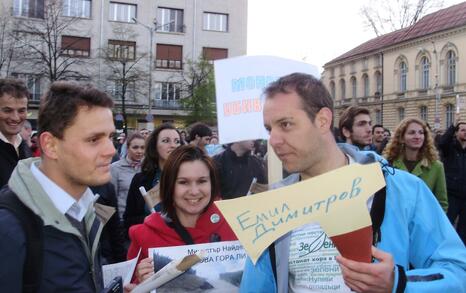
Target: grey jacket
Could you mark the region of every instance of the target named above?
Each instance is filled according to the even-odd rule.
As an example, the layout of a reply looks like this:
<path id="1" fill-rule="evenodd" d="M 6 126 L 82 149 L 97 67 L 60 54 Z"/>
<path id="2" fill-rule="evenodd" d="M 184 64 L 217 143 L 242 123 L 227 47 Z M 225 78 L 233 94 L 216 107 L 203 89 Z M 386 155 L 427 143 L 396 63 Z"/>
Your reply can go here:
<path id="1" fill-rule="evenodd" d="M 129 188 L 132 180 L 135 174 L 140 172 L 140 167 L 136 168 L 132 167 L 126 156 L 125 157 L 116 162 L 112 163 L 111 168 L 111 173 L 112 177 L 111 182 L 114 185 L 117 197 L 118 203 L 118 211 L 120 219 L 123 219 L 123 215 L 125 211 L 128 193 Z"/>

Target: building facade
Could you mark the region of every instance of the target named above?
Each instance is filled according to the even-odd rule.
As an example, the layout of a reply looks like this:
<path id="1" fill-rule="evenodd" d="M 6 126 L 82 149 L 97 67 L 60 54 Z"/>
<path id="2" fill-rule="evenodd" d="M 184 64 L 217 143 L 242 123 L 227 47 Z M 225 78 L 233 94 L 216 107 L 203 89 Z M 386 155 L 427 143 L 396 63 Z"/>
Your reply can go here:
<path id="1" fill-rule="evenodd" d="M 181 84 L 186 75 L 190 62 L 197 61 L 202 56 L 209 60 L 238 56 L 246 54 L 247 27 L 247 0 L 64 0 L 2 0 L 2 15 L 10 17 L 10 31 L 21 30 L 21 23 L 36 24 L 32 26 L 38 27 L 50 22 L 53 14 L 47 10 L 50 3 L 59 3 L 59 21 L 63 29 L 56 32 L 57 44 L 61 58 L 58 62 L 69 64 L 68 71 L 76 73 L 76 79 L 83 79 L 96 84 L 114 97 L 116 103 L 115 112 L 117 119 L 121 119 L 122 108 L 121 83 L 125 82 L 125 111 L 128 117 L 128 128 L 152 127 L 167 120 L 181 126 L 185 112 L 180 101 L 184 95 L 181 89 Z M 31 104 L 32 114 L 30 118 L 34 120 L 37 116 L 36 106 L 50 79 L 43 71 L 38 72 L 22 57 L 17 59 L 13 57 L 8 68 L 0 69 L 0 74 L 19 77 L 25 79 L 33 95 Z M 74 79 L 72 74 L 66 79 Z"/>
<path id="2" fill-rule="evenodd" d="M 373 123 L 382 124 L 392 130 L 396 127 L 401 120 L 408 117 L 416 117 L 428 122 L 432 128 L 445 129 L 454 122 L 455 111 L 465 114 L 466 84 L 466 2 L 427 15 L 411 26 L 376 38 L 368 41 L 329 62 L 324 65 L 323 81 L 334 99 L 337 124 L 341 112 L 350 105 L 359 105 L 370 109 Z"/>

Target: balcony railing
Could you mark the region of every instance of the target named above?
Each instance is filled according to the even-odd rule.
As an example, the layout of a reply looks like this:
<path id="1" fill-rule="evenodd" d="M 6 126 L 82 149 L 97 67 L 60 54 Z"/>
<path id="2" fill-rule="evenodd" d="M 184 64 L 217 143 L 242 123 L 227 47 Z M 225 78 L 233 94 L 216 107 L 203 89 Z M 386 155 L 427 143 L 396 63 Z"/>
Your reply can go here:
<path id="1" fill-rule="evenodd" d="M 175 110 L 179 110 L 184 109 L 183 105 L 181 104 L 179 100 L 155 100 L 154 105 L 154 107 L 160 109 Z"/>

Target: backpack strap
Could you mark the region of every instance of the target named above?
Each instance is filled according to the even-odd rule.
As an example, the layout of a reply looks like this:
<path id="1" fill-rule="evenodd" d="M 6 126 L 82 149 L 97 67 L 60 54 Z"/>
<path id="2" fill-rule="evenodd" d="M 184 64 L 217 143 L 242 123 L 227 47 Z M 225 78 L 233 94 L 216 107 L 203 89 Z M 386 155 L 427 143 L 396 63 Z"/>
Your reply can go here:
<path id="1" fill-rule="evenodd" d="M 0 208 L 6 209 L 13 213 L 20 222 L 26 237 L 26 255 L 23 267 L 23 293 L 30 293 L 37 292 L 39 288 L 41 275 L 42 275 L 43 253 L 43 221 L 19 200 L 16 194 L 13 193 L 8 187 L 4 187 L 0 194 Z"/>
<path id="2" fill-rule="evenodd" d="M 384 218 L 385 209 L 386 193 L 386 185 L 383 188 L 376 192 L 374 196 L 370 213 L 371 218 L 372 222 L 373 236 L 373 245 L 375 245 L 382 240 L 381 232 L 380 228 Z"/>

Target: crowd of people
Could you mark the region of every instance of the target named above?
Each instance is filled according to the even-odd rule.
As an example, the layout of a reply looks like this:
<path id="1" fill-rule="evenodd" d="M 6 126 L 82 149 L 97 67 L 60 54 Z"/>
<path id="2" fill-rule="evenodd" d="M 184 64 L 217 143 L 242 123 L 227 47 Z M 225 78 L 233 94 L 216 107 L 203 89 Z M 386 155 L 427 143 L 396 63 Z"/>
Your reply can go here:
<path id="1" fill-rule="evenodd" d="M 99 292 L 103 291 L 102 265 L 119 262 L 139 256 L 132 284 L 125 287 L 127 291 L 154 274 L 153 260 L 148 254 L 148 248 L 175 246 L 235 240 L 236 236 L 213 202 L 248 195 L 254 182 L 267 186 L 267 148 L 262 140 L 251 140 L 219 145 L 216 131 L 200 121 L 182 130 L 166 122 L 151 130 L 146 128 L 116 135 L 112 116 L 113 102 L 109 96 L 92 86 L 63 81 L 53 83 L 42 98 L 36 131 L 27 119 L 28 90 L 20 80 L 0 78 L 0 186 L 0 277 L 0 292 Z M 279 79 L 265 87 L 264 124 L 270 135 L 269 142 L 289 177 L 268 187 L 274 189 L 308 179 L 349 164 L 379 162 L 387 185 L 383 195 L 374 196 L 368 204 L 369 211 L 376 202 L 383 202 L 382 225 L 375 230 L 372 253 L 374 263 L 360 263 L 341 257 L 334 246 L 329 246 L 304 260 L 319 269 L 319 257 L 326 256 L 340 271 L 330 287 L 327 281 L 311 282 L 312 269 L 303 273 L 291 250 L 305 237 L 311 244 L 323 230 L 317 223 L 309 223 L 278 238 L 254 265 L 249 259 L 244 268 L 240 292 L 315 292 L 339 286 L 337 292 L 410 292 L 466 292 L 466 122 L 457 114 L 455 125 L 434 137 L 427 123 L 417 118 L 403 119 L 392 133 L 381 124 L 372 125 L 369 109 L 353 106 L 348 108 L 339 116 L 338 129 L 334 127 L 333 101 L 322 83 L 310 75 L 295 73 Z M 147 194 L 156 194 L 156 203 L 146 200 Z"/>

